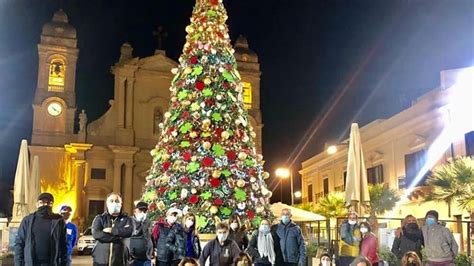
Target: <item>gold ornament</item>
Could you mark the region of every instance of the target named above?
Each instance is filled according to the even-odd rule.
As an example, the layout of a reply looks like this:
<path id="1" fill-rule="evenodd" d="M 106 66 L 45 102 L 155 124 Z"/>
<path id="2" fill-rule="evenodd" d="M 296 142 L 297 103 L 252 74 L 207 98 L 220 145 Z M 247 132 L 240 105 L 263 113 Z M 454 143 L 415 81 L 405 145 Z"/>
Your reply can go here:
<path id="1" fill-rule="evenodd" d="M 215 206 L 211 206 L 209 210 L 211 214 L 216 214 L 218 212 L 218 208 Z"/>
<path id="2" fill-rule="evenodd" d="M 192 131 L 190 134 L 190 137 L 194 139 L 194 137 L 195 139 L 198 135 L 196 131 Z"/>
<path id="3" fill-rule="evenodd" d="M 243 188 L 245 185 L 245 181 L 243 179 L 239 179 L 237 182 L 237 186 L 241 188 Z"/>
<path id="4" fill-rule="evenodd" d="M 244 152 L 240 152 L 238 155 L 239 160 L 243 160 L 242 161 L 246 159 L 247 158 L 247 154 Z"/>
<path id="5" fill-rule="evenodd" d="M 203 146 L 206 150 L 209 150 L 211 147 L 212 146 L 211 143 L 207 142 L 205 142 L 204 141 Z"/>
<path id="6" fill-rule="evenodd" d="M 162 160 L 164 161 L 168 161 L 170 157 L 171 156 L 167 153 L 163 153 L 161 157 Z"/>
<path id="7" fill-rule="evenodd" d="M 194 32 L 194 28 L 190 25 L 185 28 L 186 32 L 191 34 L 192 33 Z"/>
<path id="8" fill-rule="evenodd" d="M 168 119 L 169 118 L 171 117 L 171 113 L 169 112 L 165 112 L 164 117 Z"/>
<path id="9" fill-rule="evenodd" d="M 194 188 L 192 188 L 191 191 L 192 194 L 196 194 L 197 192 L 198 191 Z"/>
<path id="10" fill-rule="evenodd" d="M 162 211 L 166 210 L 166 206 L 164 202 L 163 201 L 159 201 L 161 202 L 158 202 L 157 207 L 160 211 Z"/>
<path id="11" fill-rule="evenodd" d="M 179 69 L 177 68 L 172 68 L 171 71 L 171 73 L 176 75 L 178 73 Z"/>
<path id="12" fill-rule="evenodd" d="M 209 78 L 205 78 L 204 81 L 205 84 L 207 85 L 211 84 L 212 80 Z"/>
<path id="13" fill-rule="evenodd" d="M 184 74 L 190 74 L 192 72 L 192 68 L 188 67 L 186 67 L 184 71 Z"/>
<path id="14" fill-rule="evenodd" d="M 218 170 L 214 170 L 212 174 L 213 177 L 215 178 L 219 178 L 221 174 L 222 173 Z"/>
<path id="15" fill-rule="evenodd" d="M 221 134 L 221 136 L 223 140 L 227 140 L 230 136 L 229 132 L 225 131 L 224 130 Z"/>
<path id="16" fill-rule="evenodd" d="M 262 175 L 263 179 L 268 179 L 270 176 L 271 175 L 267 172 L 264 172 Z"/>

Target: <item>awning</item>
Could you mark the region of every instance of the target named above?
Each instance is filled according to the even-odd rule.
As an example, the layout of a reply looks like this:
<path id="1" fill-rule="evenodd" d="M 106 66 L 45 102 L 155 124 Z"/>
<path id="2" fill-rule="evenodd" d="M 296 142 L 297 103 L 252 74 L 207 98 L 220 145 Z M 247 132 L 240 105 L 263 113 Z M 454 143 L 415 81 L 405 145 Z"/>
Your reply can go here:
<path id="1" fill-rule="evenodd" d="M 301 209 L 279 202 L 271 205 L 271 210 L 276 217 L 279 218 L 281 217 L 281 213 L 282 209 L 290 209 L 292 214 L 292 220 L 296 222 L 301 222 L 320 221 L 327 220 L 324 216 L 311 212 Z"/>

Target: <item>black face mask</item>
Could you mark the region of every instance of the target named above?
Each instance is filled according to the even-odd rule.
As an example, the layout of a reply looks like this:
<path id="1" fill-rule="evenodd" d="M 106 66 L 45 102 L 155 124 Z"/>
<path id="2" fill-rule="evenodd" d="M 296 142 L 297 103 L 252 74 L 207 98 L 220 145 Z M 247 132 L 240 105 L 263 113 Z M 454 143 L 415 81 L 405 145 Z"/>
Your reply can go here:
<path id="1" fill-rule="evenodd" d="M 409 239 L 415 241 L 421 239 L 421 232 L 419 228 L 418 224 L 414 223 L 409 223 L 411 224 L 407 224 L 404 229 L 404 235 Z"/>

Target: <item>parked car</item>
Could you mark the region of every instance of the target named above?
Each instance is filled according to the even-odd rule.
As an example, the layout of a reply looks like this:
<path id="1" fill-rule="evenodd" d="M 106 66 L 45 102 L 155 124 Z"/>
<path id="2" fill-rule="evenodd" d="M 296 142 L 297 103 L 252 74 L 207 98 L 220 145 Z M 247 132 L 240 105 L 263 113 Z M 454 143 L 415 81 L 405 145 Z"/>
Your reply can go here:
<path id="1" fill-rule="evenodd" d="M 80 234 L 80 236 L 78 240 L 77 249 L 79 255 L 88 254 L 90 254 L 95 244 L 95 240 L 92 235 L 91 229 L 89 226 L 84 232 Z"/>

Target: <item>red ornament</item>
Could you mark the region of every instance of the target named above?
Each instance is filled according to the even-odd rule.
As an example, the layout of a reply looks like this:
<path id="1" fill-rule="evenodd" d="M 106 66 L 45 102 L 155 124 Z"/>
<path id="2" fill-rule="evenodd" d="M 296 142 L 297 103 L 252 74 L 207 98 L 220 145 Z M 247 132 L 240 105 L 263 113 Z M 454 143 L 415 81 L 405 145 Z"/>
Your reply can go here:
<path id="1" fill-rule="evenodd" d="M 168 187 L 160 187 L 158 190 L 159 193 L 162 194 L 165 192 L 166 192 L 167 188 Z"/>
<path id="2" fill-rule="evenodd" d="M 218 0 L 210 0 L 210 3 L 213 5 L 218 5 L 219 1 L 218 3 Z"/>
<path id="3" fill-rule="evenodd" d="M 222 86 L 223 86 L 224 89 L 228 89 L 230 86 L 231 85 L 227 82 L 224 82 Z"/>
<path id="4" fill-rule="evenodd" d="M 248 173 L 249 173 L 249 176 L 254 176 L 255 174 L 255 169 L 251 168 L 253 169 L 250 169 Z"/>
<path id="5" fill-rule="evenodd" d="M 183 155 L 183 159 L 187 161 L 191 160 L 191 158 L 192 156 L 190 152 L 185 152 Z"/>
<path id="6" fill-rule="evenodd" d="M 223 203 L 222 199 L 218 198 L 216 198 L 213 203 L 215 205 L 219 206 L 223 204 Z"/>
<path id="7" fill-rule="evenodd" d="M 219 38 L 223 39 L 224 37 L 224 35 L 220 32 L 218 32 L 216 33 Z"/>
<path id="8" fill-rule="evenodd" d="M 153 203 L 149 205 L 148 208 L 149 211 L 155 211 L 157 207 L 155 203 Z"/>
<path id="9" fill-rule="evenodd" d="M 199 61 L 198 60 L 197 56 L 194 56 L 190 58 L 190 63 L 194 65 L 195 64 Z"/>
<path id="10" fill-rule="evenodd" d="M 232 151 L 228 151 L 227 154 L 228 161 L 229 160 L 234 161 L 236 158 L 237 157 L 236 152 Z"/>
<path id="11" fill-rule="evenodd" d="M 221 181 L 217 178 L 214 178 L 210 180 L 210 183 L 213 188 L 216 188 L 220 186 Z"/>
<path id="12" fill-rule="evenodd" d="M 215 135 L 218 137 L 220 137 L 222 133 L 224 130 L 221 128 L 217 128 L 215 131 Z"/>
<path id="13" fill-rule="evenodd" d="M 205 85 L 205 83 L 201 81 L 197 81 L 195 84 L 195 88 L 200 91 L 204 89 Z"/>
<path id="14" fill-rule="evenodd" d="M 205 157 L 202 161 L 202 166 L 207 167 L 208 167 L 212 166 L 213 162 L 214 162 L 212 158 L 210 157 Z"/>
<path id="15" fill-rule="evenodd" d="M 205 17 L 201 17 L 200 19 L 201 23 L 203 23 L 207 22 L 207 18 Z"/>
<path id="16" fill-rule="evenodd" d="M 206 98 L 205 103 L 207 106 L 211 106 L 214 105 L 214 101 L 211 99 L 207 99 Z"/>
<path id="17" fill-rule="evenodd" d="M 164 171 L 167 171 L 171 165 L 171 163 L 169 162 L 163 162 L 162 166 Z"/>
<path id="18" fill-rule="evenodd" d="M 183 112 L 183 113 L 181 117 L 183 119 L 187 119 L 190 115 L 188 111 L 187 111 Z"/>
<path id="19" fill-rule="evenodd" d="M 195 195 L 192 195 L 189 199 L 188 201 L 192 204 L 194 204 L 198 203 L 199 199 L 199 196 Z"/>
<path id="20" fill-rule="evenodd" d="M 255 217 L 255 213 L 252 211 L 248 210 L 246 213 L 246 214 L 249 219 L 253 219 Z"/>

